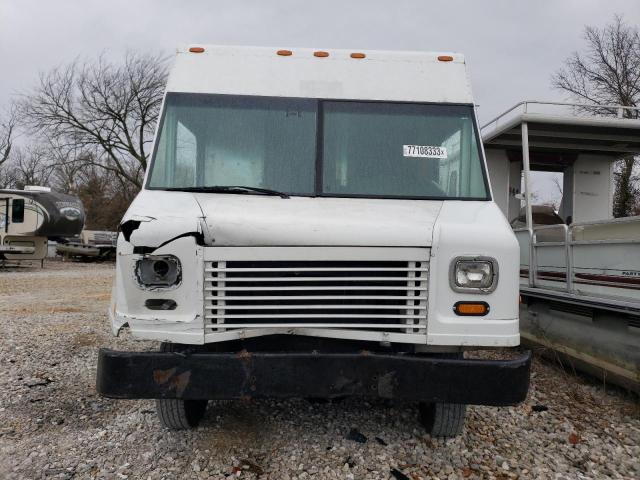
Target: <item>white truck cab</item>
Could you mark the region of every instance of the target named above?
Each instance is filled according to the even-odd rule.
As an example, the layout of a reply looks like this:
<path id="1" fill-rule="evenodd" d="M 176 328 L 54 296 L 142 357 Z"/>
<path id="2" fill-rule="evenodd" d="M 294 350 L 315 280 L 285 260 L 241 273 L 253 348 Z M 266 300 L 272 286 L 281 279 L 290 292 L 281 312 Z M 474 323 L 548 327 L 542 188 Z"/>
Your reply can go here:
<path id="1" fill-rule="evenodd" d="M 152 157 L 143 188 L 122 220 L 110 314 L 114 335 L 126 326 L 134 337 L 162 341 L 161 352 L 118 352 L 101 349 L 97 383 L 100 393 L 114 398 L 156 398 L 161 422 L 170 429 L 197 426 L 209 399 L 260 397 L 334 397 L 360 395 L 420 401 L 422 421 L 433 435 L 450 436 L 462 430 L 465 404 L 508 405 L 524 400 L 528 389 L 530 356 L 527 352 L 508 360 L 464 360 L 464 349 L 519 346 L 518 305 L 519 247 L 511 228 L 492 198 L 463 55 L 452 53 L 402 52 L 225 47 L 204 45 L 179 51 L 169 78 Z"/>

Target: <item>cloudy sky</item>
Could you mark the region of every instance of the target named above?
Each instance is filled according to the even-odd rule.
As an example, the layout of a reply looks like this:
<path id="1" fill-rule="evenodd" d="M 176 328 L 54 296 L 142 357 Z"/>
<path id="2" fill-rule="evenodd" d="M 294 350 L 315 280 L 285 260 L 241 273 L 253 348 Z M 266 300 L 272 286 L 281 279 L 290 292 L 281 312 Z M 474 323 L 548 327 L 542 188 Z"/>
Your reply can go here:
<path id="1" fill-rule="evenodd" d="M 172 52 L 176 46 L 192 43 L 258 45 L 262 46 L 373 49 L 457 51 L 466 55 L 481 122 L 487 120 L 516 102 L 526 99 L 564 99 L 563 94 L 550 88 L 550 76 L 569 54 L 582 46 L 582 34 L 585 25 L 603 26 L 616 14 L 622 14 L 629 24 L 640 25 L 640 0 L 437 0 L 324 0 L 316 2 L 285 0 L 256 1 L 174 0 L 0 0 L 0 107 L 7 104 L 11 96 L 27 89 L 37 78 L 38 73 L 81 56 L 93 56 L 105 50 L 116 57 L 129 49 Z"/>

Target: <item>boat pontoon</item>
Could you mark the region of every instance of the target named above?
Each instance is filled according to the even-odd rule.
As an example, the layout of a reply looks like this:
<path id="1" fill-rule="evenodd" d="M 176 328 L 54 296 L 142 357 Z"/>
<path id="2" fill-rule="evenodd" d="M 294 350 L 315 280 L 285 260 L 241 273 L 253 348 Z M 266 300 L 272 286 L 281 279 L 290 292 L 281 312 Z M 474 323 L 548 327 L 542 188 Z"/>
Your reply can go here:
<path id="1" fill-rule="evenodd" d="M 513 227 L 520 245 L 521 309 L 522 337 L 569 355 L 590 370 L 638 390 L 640 385 L 640 217 L 613 218 L 614 162 L 626 156 L 640 154 L 640 109 L 631 107 L 583 105 L 529 101 L 520 103 L 481 127 L 494 198 Z M 531 171 L 562 172 L 562 200 L 559 211 L 532 205 Z"/>
<path id="2" fill-rule="evenodd" d="M 79 259 L 83 261 L 94 261 L 115 260 L 117 237 L 117 232 L 107 231 L 83 230 L 78 238 L 68 242 L 58 243 L 56 247 L 56 253 L 66 259 L 73 258 Z"/>

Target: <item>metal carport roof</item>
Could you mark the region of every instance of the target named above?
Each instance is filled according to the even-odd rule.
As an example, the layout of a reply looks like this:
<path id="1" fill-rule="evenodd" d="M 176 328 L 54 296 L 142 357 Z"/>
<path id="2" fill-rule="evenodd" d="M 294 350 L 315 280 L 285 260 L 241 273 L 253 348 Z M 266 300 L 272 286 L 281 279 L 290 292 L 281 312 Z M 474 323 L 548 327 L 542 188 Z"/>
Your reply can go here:
<path id="1" fill-rule="evenodd" d="M 640 109 L 633 107 L 580 105 L 575 104 L 528 101 L 518 104 L 484 125 L 481 130 L 484 148 L 498 148 L 522 151 L 522 125 L 526 122 L 528 130 L 529 148 L 530 153 L 542 152 L 555 153 L 589 153 L 609 155 L 618 157 L 630 154 L 640 154 Z M 545 112 L 531 110 L 547 110 Z"/>

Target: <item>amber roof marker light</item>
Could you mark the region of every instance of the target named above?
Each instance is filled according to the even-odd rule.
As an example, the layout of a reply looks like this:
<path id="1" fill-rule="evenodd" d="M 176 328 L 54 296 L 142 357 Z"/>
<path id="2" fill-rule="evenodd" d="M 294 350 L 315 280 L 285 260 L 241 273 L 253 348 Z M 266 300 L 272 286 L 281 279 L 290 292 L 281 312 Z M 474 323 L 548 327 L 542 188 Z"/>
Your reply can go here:
<path id="1" fill-rule="evenodd" d="M 205 49 L 202 47 L 190 47 L 189 50 L 189 52 L 194 53 L 201 53 L 205 52 Z"/>
<path id="2" fill-rule="evenodd" d="M 450 62 L 454 60 L 453 56 L 449 55 L 441 55 L 437 57 L 438 60 L 444 62 Z"/>
<path id="3" fill-rule="evenodd" d="M 294 53 L 290 50 L 279 50 L 275 53 L 280 56 L 292 56 L 293 54 Z"/>
<path id="4" fill-rule="evenodd" d="M 324 58 L 329 56 L 329 53 L 325 51 L 316 51 L 312 54 L 316 57 Z"/>
<path id="5" fill-rule="evenodd" d="M 367 56 L 363 53 L 355 52 L 350 54 L 350 57 L 356 59 L 363 59 Z"/>

